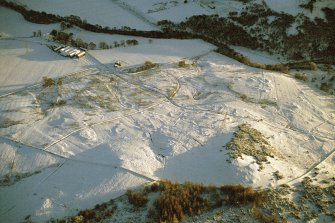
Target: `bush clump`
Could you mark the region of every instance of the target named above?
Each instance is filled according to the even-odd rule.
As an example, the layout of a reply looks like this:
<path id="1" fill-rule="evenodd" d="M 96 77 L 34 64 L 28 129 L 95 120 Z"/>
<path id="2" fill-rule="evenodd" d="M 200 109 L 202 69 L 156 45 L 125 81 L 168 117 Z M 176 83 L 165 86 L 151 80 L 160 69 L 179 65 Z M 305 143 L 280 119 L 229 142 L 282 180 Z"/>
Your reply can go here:
<path id="1" fill-rule="evenodd" d="M 150 61 L 145 61 L 145 63 L 141 66 L 134 68 L 129 69 L 128 72 L 133 73 L 145 71 L 156 67 L 159 65 Z"/>
<path id="2" fill-rule="evenodd" d="M 294 69 L 309 70 L 316 70 L 318 65 L 313 62 L 302 62 L 300 63 L 290 63 L 286 64 L 288 65 L 290 69 Z"/>
<path id="3" fill-rule="evenodd" d="M 182 60 L 178 62 L 178 67 L 185 68 L 189 68 L 191 65 L 186 62 L 185 60 Z"/>
<path id="4" fill-rule="evenodd" d="M 131 191 L 132 190 L 128 190 L 126 194 L 128 199 L 129 203 L 133 204 L 136 207 L 144 207 L 148 201 L 147 195 L 143 193 Z"/>
<path id="5" fill-rule="evenodd" d="M 322 83 L 320 87 L 320 90 L 324 91 L 328 93 L 330 92 L 332 84 L 330 83 Z"/>
<path id="6" fill-rule="evenodd" d="M 224 185 L 219 189 L 223 192 L 224 200 L 228 205 L 233 205 L 252 204 L 257 205 L 262 203 L 265 199 L 263 193 L 255 191 L 250 187 L 245 187 L 241 185 Z"/>
<path id="7" fill-rule="evenodd" d="M 51 79 L 53 78 L 49 78 L 45 76 L 43 78 L 43 84 L 42 85 L 44 88 L 54 86 L 55 84 L 55 80 Z"/>
<path id="8" fill-rule="evenodd" d="M 289 73 L 289 67 L 287 65 L 281 64 L 269 64 L 265 66 L 265 69 L 270 70 L 277 71 L 287 74 Z"/>
<path id="9" fill-rule="evenodd" d="M 296 73 L 294 77 L 299 80 L 306 81 L 308 80 L 308 78 L 306 74 L 300 73 Z"/>
<path id="10" fill-rule="evenodd" d="M 162 191 L 155 203 L 155 207 L 158 213 L 159 218 L 159 222 L 166 222 L 173 223 L 178 222 L 186 215 L 190 216 L 202 213 L 204 211 L 209 208 L 209 202 L 202 195 L 205 190 L 204 186 L 200 184 L 189 183 L 181 184 L 173 183 L 169 181 L 162 181 Z"/>

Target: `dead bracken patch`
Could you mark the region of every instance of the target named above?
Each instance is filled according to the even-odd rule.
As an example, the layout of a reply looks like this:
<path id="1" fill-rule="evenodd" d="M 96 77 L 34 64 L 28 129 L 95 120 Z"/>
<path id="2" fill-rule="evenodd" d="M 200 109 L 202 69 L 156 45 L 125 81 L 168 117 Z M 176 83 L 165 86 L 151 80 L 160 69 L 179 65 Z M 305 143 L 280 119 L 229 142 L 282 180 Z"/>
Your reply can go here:
<path id="1" fill-rule="evenodd" d="M 129 190 L 128 190 L 126 194 L 128 198 L 129 203 L 133 204 L 136 207 L 144 207 L 148 201 L 148 199 L 145 193 L 136 192 Z"/>
<path id="2" fill-rule="evenodd" d="M 177 223 L 181 222 L 186 218 L 196 216 L 209 211 L 222 207 L 231 207 L 235 208 L 248 209 L 250 213 L 252 208 L 258 207 L 264 202 L 265 194 L 250 187 L 246 187 L 241 185 L 226 185 L 220 186 L 206 185 L 188 182 L 182 184 L 164 180 L 148 185 L 141 190 L 135 191 L 129 191 L 124 195 L 114 201 L 96 205 L 94 209 L 87 209 L 80 211 L 77 215 L 64 219 L 51 221 L 56 223 L 67 222 L 75 223 L 84 222 L 105 222 L 104 220 L 108 219 L 108 222 L 118 222 L 113 218 L 116 211 L 123 211 L 115 207 L 121 207 L 125 210 L 131 211 L 134 215 L 136 219 L 130 218 L 128 220 L 124 219 L 124 222 Z M 145 216 L 141 221 L 139 215 Z M 127 212 L 123 212 L 122 216 L 125 216 Z"/>
<path id="3" fill-rule="evenodd" d="M 272 188 L 261 190 L 256 190 L 250 187 L 241 185 L 225 185 L 219 186 L 198 184 L 198 183 L 187 182 L 182 184 L 166 180 L 157 182 L 150 184 L 139 190 L 128 192 L 119 198 L 102 204 L 98 204 L 93 208 L 80 211 L 74 216 L 59 220 L 55 220 L 49 221 L 58 223 L 65 222 L 120 222 L 173 223 L 190 222 L 189 219 L 201 219 L 205 216 L 206 219 L 213 214 L 213 221 L 208 222 L 253 222 L 253 220 L 263 223 L 309 222 L 314 219 L 325 218 L 327 222 L 331 222 L 335 220 L 334 212 L 335 208 L 335 185 L 329 185 L 326 187 L 321 187 L 316 184 L 309 178 L 305 178 L 301 183 L 292 187 L 285 184 L 281 185 L 276 188 Z M 141 206 L 133 204 L 139 202 Z"/>
<path id="4" fill-rule="evenodd" d="M 263 163 L 267 161 L 267 157 L 274 157 L 274 150 L 272 146 L 268 142 L 263 134 L 249 125 L 247 124 L 243 124 L 238 126 L 238 131 L 234 132 L 234 136 L 230 142 L 225 146 L 229 151 L 229 155 L 231 159 L 242 158 L 242 154 L 254 157 L 261 170 L 263 167 Z"/>

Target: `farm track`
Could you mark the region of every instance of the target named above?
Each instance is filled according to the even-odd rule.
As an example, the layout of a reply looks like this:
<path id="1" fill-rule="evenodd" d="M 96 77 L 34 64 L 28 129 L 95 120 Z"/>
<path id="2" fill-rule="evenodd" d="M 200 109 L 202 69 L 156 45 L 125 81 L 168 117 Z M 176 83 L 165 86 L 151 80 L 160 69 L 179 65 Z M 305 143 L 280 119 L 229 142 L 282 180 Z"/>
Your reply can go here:
<path id="1" fill-rule="evenodd" d="M 329 153 L 325 155 L 317 162 L 308 168 L 304 173 L 297 177 L 286 182 L 279 185 L 277 185 L 277 187 L 284 184 L 293 184 L 298 182 L 309 174 L 315 168 L 323 163 L 333 155 L 335 154 L 335 148 L 333 148 L 333 150 L 329 152 Z"/>

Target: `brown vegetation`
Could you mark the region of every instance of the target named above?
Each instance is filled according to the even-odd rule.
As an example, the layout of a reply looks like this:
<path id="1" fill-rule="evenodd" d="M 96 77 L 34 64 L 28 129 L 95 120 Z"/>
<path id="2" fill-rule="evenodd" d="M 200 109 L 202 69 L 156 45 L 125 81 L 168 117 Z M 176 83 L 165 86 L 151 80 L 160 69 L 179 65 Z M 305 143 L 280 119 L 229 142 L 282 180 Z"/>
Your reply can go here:
<path id="1" fill-rule="evenodd" d="M 145 61 L 145 63 L 141 66 L 133 68 L 128 69 L 128 72 L 131 73 L 135 73 L 144 71 L 154 68 L 158 67 L 158 64 L 150 62 L 151 61 Z"/>
<path id="2" fill-rule="evenodd" d="M 254 191 L 253 188 L 249 187 L 245 187 L 241 185 L 224 185 L 220 187 L 220 189 L 223 193 L 225 203 L 229 205 L 238 205 L 249 204 L 258 205 L 262 203 L 265 199 L 264 195 L 260 192 Z"/>
<path id="3" fill-rule="evenodd" d="M 144 207 L 148 201 L 147 195 L 143 193 L 131 191 L 132 190 L 128 190 L 126 194 L 129 202 L 130 203 L 136 207 Z"/>
<path id="4" fill-rule="evenodd" d="M 171 181 L 161 181 L 162 187 L 162 191 L 155 203 L 156 210 L 158 213 L 159 218 L 159 222 L 169 222 L 173 223 L 177 221 L 178 222 L 186 215 L 190 216 L 202 213 L 205 210 L 209 208 L 209 203 L 203 196 L 203 192 L 205 191 L 205 187 L 199 184 L 187 183 L 183 185 L 170 182 Z"/>
<path id="5" fill-rule="evenodd" d="M 42 85 L 44 88 L 54 86 L 55 85 L 55 81 L 51 78 L 49 78 L 45 76 L 43 77 L 43 81 Z"/>
<path id="6" fill-rule="evenodd" d="M 205 186 L 201 184 L 192 183 L 188 182 L 184 184 L 180 184 L 167 181 L 161 181 L 161 192 L 156 201 L 155 202 L 156 219 L 159 222 L 164 222 L 171 223 L 180 222 L 186 215 L 191 216 L 198 215 L 202 213 L 224 205 L 232 206 L 249 205 L 256 206 L 262 203 L 265 197 L 262 192 L 255 191 L 250 187 L 245 187 L 241 185 L 224 185 L 220 187 L 212 186 Z"/>
<path id="7" fill-rule="evenodd" d="M 245 187 L 241 185 L 224 185 L 220 187 L 212 185 L 207 186 L 200 184 L 188 182 L 182 184 L 164 180 L 146 186 L 142 191 L 136 192 L 128 190 L 126 194 L 127 200 L 137 208 L 131 211 L 138 211 L 142 210 L 147 212 L 147 217 L 146 222 L 171 223 L 179 223 L 187 216 L 195 216 L 207 211 L 224 206 L 244 207 L 248 208 L 255 208 L 261 205 L 265 200 L 265 196 L 263 192 L 254 191 L 251 187 Z M 116 204 L 112 202 L 105 203 L 96 205 L 94 209 L 86 209 L 80 212 L 75 216 L 62 220 L 58 220 L 54 222 L 99 222 L 110 218 L 116 208 Z M 148 195 L 153 198 L 153 202 L 148 202 Z M 124 201 L 124 196 L 122 196 L 121 201 Z M 145 206 L 149 207 L 138 209 Z M 147 206 L 150 204 L 153 206 Z"/>

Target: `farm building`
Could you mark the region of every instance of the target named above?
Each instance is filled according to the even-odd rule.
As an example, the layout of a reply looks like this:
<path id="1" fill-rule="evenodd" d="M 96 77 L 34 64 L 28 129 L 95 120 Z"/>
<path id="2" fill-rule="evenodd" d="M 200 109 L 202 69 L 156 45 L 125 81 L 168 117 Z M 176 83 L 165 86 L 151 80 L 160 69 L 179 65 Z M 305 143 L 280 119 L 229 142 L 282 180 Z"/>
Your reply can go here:
<path id="1" fill-rule="evenodd" d="M 86 55 L 86 52 L 83 50 L 82 49 L 80 50 L 76 48 L 69 46 L 59 45 L 61 46 L 52 46 L 53 51 L 57 52 L 61 55 L 65 57 L 69 57 L 74 58 L 72 57 L 80 58 Z"/>
<path id="2" fill-rule="evenodd" d="M 119 61 L 117 61 L 114 63 L 114 67 L 121 67 L 122 65 L 123 64 Z"/>
<path id="3" fill-rule="evenodd" d="M 80 58 L 85 56 L 87 54 L 83 51 L 82 51 L 74 56 L 78 57 L 76 58 Z"/>

